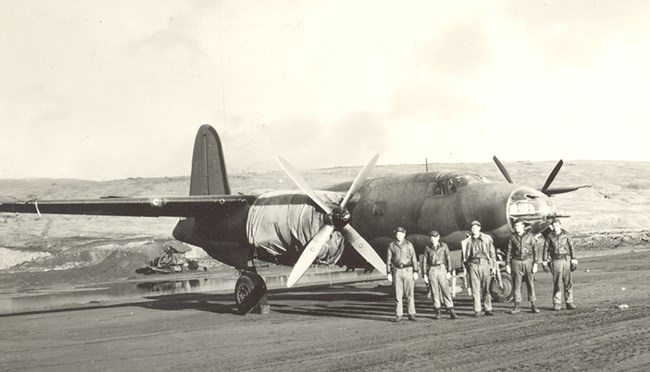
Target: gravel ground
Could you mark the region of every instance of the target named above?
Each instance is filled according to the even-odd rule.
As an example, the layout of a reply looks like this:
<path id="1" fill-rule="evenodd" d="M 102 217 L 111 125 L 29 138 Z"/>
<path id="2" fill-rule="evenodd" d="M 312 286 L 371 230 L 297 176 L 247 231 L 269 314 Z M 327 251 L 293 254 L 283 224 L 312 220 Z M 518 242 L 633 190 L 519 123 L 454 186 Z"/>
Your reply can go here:
<path id="1" fill-rule="evenodd" d="M 0 370 L 180 370 L 357 370 L 453 370 L 457 371 L 530 370 L 647 370 L 650 366 L 650 289 L 646 284 L 650 279 L 650 251 L 637 249 L 625 253 L 581 259 L 579 270 L 574 273 L 577 310 L 551 311 L 551 274 L 538 273 L 536 284 L 541 313 L 506 314 L 512 304 L 496 304 L 494 317 L 471 318 L 471 299 L 465 295 L 455 298 L 460 320 L 434 320 L 422 281 L 418 283 L 416 302 L 419 322 L 392 323 L 393 309 L 389 287 L 381 282 L 273 292 L 268 296 L 273 310 L 267 315 L 236 315 L 231 296 L 206 293 L 152 297 L 128 303 L 98 303 L 96 307 L 83 309 L 68 308 L 0 317 L 1 348 Z"/>

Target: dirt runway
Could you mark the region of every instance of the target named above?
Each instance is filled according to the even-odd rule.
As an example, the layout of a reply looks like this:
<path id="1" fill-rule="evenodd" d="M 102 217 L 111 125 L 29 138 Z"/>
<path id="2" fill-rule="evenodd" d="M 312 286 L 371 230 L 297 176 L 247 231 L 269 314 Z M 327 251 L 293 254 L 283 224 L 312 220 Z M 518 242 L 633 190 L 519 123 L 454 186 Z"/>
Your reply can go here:
<path id="1" fill-rule="evenodd" d="M 494 317 L 471 318 L 471 299 L 465 293 L 456 299 L 460 320 L 434 320 L 423 282 L 419 280 L 416 301 L 419 322 L 392 323 L 393 307 L 389 287 L 380 282 L 271 293 L 268 297 L 273 309 L 269 315 L 236 315 L 230 295 L 198 294 L 149 298 L 126 304 L 99 304 L 93 308 L 34 312 L 0 317 L 1 348 L 0 370 L 85 370 L 212 370 L 216 371 L 269 370 L 341 370 L 452 370 L 456 371 L 533 370 L 650 370 L 650 251 L 580 259 L 580 268 L 574 274 L 577 311 L 551 311 L 551 275 L 541 272 L 537 274 L 537 293 L 541 311 L 538 315 L 525 311 L 517 315 L 506 314 L 512 304 L 496 304 Z"/>

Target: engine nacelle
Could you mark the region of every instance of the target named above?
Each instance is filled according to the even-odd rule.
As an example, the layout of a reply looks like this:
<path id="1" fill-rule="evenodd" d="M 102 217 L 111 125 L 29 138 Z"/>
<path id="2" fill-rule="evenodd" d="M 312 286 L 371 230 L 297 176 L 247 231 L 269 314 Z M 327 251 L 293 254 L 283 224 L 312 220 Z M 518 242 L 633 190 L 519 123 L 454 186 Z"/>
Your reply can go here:
<path id="1" fill-rule="evenodd" d="M 248 215 L 246 226 L 246 233 L 250 244 L 255 248 L 256 252 L 261 259 L 287 265 L 294 264 L 307 244 L 325 223 L 332 223 L 331 218 L 316 206 L 306 194 L 299 194 L 294 191 L 275 191 L 260 195 L 251 206 Z M 338 231 L 334 231 L 316 259 L 319 263 L 328 264 L 335 264 L 341 256 L 344 246 L 344 239 Z M 328 204 L 337 205 L 344 199 L 341 194 L 334 192 L 325 192 L 317 191 L 318 196 Z"/>

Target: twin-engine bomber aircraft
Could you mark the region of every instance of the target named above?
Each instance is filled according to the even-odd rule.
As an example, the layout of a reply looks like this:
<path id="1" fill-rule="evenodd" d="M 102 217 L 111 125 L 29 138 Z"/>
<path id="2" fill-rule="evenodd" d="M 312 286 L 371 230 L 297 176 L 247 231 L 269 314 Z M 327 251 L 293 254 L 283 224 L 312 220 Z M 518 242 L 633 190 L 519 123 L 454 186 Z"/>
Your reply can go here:
<path id="1" fill-rule="evenodd" d="M 257 304 L 265 301 L 266 285 L 254 266 L 254 259 L 294 267 L 286 283 L 290 288 L 313 262 L 355 268 L 370 265 L 385 274 L 386 269 L 383 259 L 396 226 L 404 226 L 418 253 L 422 253 L 429 239 L 428 232 L 435 227 L 451 248 L 455 268 L 460 269 L 459 249 L 473 219 L 481 221 L 484 232 L 492 236 L 496 247 L 504 251 L 515 218 L 523 219 L 537 233 L 546 229 L 551 218 L 558 216 L 551 195 L 573 191 L 585 186 L 557 188 L 549 187 L 563 164 L 561 159 L 540 190 L 515 184 L 502 163 L 495 157 L 495 161 L 508 183 L 493 183 L 478 174 L 463 172 L 433 172 L 365 179 L 377 160 L 378 154 L 364 167 L 354 181 L 337 185 L 322 191 L 314 191 L 289 163 L 278 157 L 280 165 L 303 192 L 293 190 L 244 195 L 232 194 L 228 182 L 222 147 L 217 133 L 210 125 L 202 125 L 198 131 L 194 146 L 189 197 L 107 198 L 88 200 L 36 200 L 25 202 L 0 203 L 1 212 L 164 217 L 182 217 L 172 232 L 175 239 L 202 248 L 213 258 L 239 270 L 240 277 L 235 286 L 235 302 L 240 312 L 247 313 Z M 511 278 L 503 272 L 502 286 L 494 285 L 490 290 L 496 299 L 507 300 L 512 294 Z"/>

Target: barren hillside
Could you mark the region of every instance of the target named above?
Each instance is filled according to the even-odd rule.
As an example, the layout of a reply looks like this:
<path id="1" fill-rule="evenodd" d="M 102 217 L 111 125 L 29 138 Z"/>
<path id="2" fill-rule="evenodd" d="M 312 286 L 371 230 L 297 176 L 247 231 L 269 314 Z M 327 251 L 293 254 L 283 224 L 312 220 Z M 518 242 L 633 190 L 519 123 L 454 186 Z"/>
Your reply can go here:
<path id="1" fill-rule="evenodd" d="M 175 243 L 171 239 L 171 231 L 177 221 L 173 218 L 145 218 L 82 216 L 15 214 L 0 214 L 0 273 L 17 273 L 24 275 L 21 285 L 38 285 L 52 281 L 86 280 L 90 278 L 109 279 L 111 275 L 128 276 L 134 269 L 159 253 L 165 246 Z M 591 184 L 592 187 L 554 197 L 559 213 L 573 216 L 565 221 L 564 227 L 575 233 L 577 242 L 581 249 L 613 248 L 622 245 L 642 244 L 650 239 L 650 164 L 641 162 L 589 161 L 567 161 L 552 186 L 565 186 Z M 38 179 L 0 180 L 0 198 L 4 200 L 96 198 L 104 196 L 186 196 L 189 188 L 189 177 L 150 178 L 134 178 L 99 182 L 93 181 L 62 179 Z M 238 173 L 229 175 L 232 191 L 246 193 L 253 190 L 294 189 L 293 183 L 280 171 L 262 173 Z M 540 188 L 556 162 L 505 162 L 516 183 Z M 361 167 L 303 170 L 306 179 L 316 188 L 324 188 L 333 184 L 353 180 Z M 470 164 L 429 164 L 429 170 L 466 170 L 481 174 L 495 182 L 506 182 L 493 162 Z M 372 177 L 425 171 L 424 164 L 378 166 L 373 170 Z M 112 265 L 122 266 L 120 272 L 108 273 L 80 269 L 100 264 L 110 257 Z M 57 270 L 60 274 L 49 274 L 44 277 L 33 273 L 45 270 Z M 125 256 L 111 254 L 116 251 L 130 252 Z"/>

